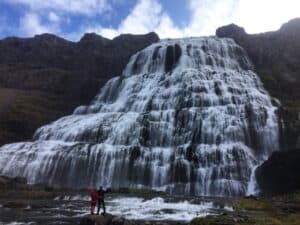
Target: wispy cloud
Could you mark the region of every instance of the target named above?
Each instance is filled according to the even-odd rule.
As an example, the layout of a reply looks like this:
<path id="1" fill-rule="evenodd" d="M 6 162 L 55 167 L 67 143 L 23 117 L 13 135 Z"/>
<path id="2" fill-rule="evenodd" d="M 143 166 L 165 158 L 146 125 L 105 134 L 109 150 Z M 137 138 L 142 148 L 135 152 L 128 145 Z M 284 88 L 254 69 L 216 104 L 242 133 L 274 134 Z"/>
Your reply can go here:
<path id="1" fill-rule="evenodd" d="M 232 22 L 231 20 L 232 16 L 236 10 L 238 4 L 238 0 L 213 0 L 215 1 L 207 0 L 198 1 L 196 0 L 188 0 L 189 9 L 191 14 L 191 19 L 188 24 L 183 30 L 183 35 L 186 36 L 209 35 L 213 35 L 217 27 Z"/>
<path id="2" fill-rule="evenodd" d="M 44 24 L 43 25 L 38 15 L 34 13 L 27 13 L 25 16 L 20 19 L 19 28 L 19 33 L 23 35 L 21 36 L 32 36 L 36 34 L 49 33 L 59 33 L 60 31 L 58 24 L 52 24 L 54 23 L 48 24 L 50 23 Z"/>
<path id="3" fill-rule="evenodd" d="M 60 22 L 60 17 L 55 13 L 51 11 L 52 12 L 49 12 L 48 16 L 48 20 L 54 23 L 56 23 Z"/>
<path id="4" fill-rule="evenodd" d="M 57 34 L 73 40 L 77 40 L 86 32 L 94 32 L 109 38 L 112 38 L 122 33 L 127 33 L 140 34 L 154 31 L 158 33 L 161 38 L 170 38 L 194 36 L 213 35 L 218 27 L 231 23 L 235 23 L 244 27 L 250 33 L 254 33 L 278 29 L 282 23 L 287 22 L 289 19 L 300 16 L 299 10 L 300 4 L 300 0 L 250 0 L 174 0 L 174 4 L 178 1 L 185 1 L 187 6 L 188 21 L 178 24 L 173 21 L 168 8 L 164 8 L 162 2 L 168 0 L 136 0 L 135 5 L 124 18 L 118 18 L 119 23 L 112 25 L 103 25 L 104 18 L 111 18 L 107 15 L 118 15 L 116 5 L 120 5 L 124 6 L 129 2 L 126 0 L 1 0 L 8 4 L 13 5 L 21 5 L 25 6 L 23 11 L 24 15 L 20 17 L 20 26 L 16 30 L 18 35 L 27 36 L 45 32 L 53 32 Z M 80 17 L 80 20 L 71 20 Z M 106 20 L 105 24 L 110 20 Z"/>
<path id="5" fill-rule="evenodd" d="M 180 35 L 180 30 L 176 27 L 171 19 L 167 13 L 163 9 L 161 4 L 156 0 L 139 0 L 136 5 L 131 11 L 127 17 L 123 20 L 117 28 L 100 28 L 99 33 L 104 36 L 111 38 L 122 33 L 128 33 L 139 34 L 146 33 L 152 31 L 156 31 L 161 37 L 176 36 Z"/>
<path id="6" fill-rule="evenodd" d="M 231 23 L 235 23 L 239 25 L 244 26 L 249 33 L 256 33 L 266 31 L 275 30 L 279 28 L 281 24 L 292 18 L 300 16 L 299 10 L 300 6 L 300 1 L 296 0 L 275 1 L 273 0 L 216 0 L 186 0 L 188 6 L 191 19 L 187 22 L 185 27 L 178 27 L 172 20 L 164 10 L 158 0 L 139 0 L 134 8 L 126 18 L 122 21 L 118 27 L 114 29 L 110 28 L 106 28 L 98 29 L 98 32 L 104 36 L 111 38 L 121 33 L 144 33 L 154 31 L 158 33 L 160 37 L 164 38 L 169 37 L 179 37 L 213 35 L 218 27 Z"/>
<path id="7" fill-rule="evenodd" d="M 89 16 L 90 16 L 103 13 L 103 12 L 111 10 L 111 6 L 108 2 L 107 0 L 3 0 L 10 4 L 23 4 L 29 7 L 32 11 L 41 10 L 52 10 L 56 11 L 72 13 L 79 14 L 83 14 Z"/>

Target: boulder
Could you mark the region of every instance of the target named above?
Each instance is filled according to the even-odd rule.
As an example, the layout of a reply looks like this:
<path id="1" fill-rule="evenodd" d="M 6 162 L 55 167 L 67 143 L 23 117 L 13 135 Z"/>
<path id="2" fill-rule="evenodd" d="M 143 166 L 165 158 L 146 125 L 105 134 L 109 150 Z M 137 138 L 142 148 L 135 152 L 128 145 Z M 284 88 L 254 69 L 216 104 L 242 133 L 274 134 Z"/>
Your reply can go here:
<path id="1" fill-rule="evenodd" d="M 107 213 L 108 214 L 102 215 L 90 215 L 83 217 L 80 221 L 80 225 L 131 225 L 135 224 L 131 221 L 119 216 L 115 216 Z"/>

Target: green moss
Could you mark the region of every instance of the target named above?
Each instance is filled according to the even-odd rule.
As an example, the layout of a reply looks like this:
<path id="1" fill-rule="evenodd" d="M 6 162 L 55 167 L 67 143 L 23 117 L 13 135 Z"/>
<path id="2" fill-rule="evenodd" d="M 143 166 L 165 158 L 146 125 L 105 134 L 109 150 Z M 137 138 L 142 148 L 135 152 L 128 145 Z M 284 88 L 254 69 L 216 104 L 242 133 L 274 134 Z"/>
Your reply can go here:
<path id="1" fill-rule="evenodd" d="M 281 223 L 283 222 L 281 221 L 280 220 L 276 218 L 269 217 L 267 218 L 256 218 L 252 221 L 250 222 L 254 225 L 285 225 Z"/>
<path id="2" fill-rule="evenodd" d="M 223 215 L 221 216 L 211 216 L 195 218 L 191 221 L 190 225 L 234 225 L 235 223 L 232 218 L 228 217 L 230 216 Z"/>
<path id="3" fill-rule="evenodd" d="M 130 188 L 129 191 L 129 193 L 134 194 L 149 194 L 153 193 L 153 190 L 149 189 L 138 189 Z"/>
<path id="4" fill-rule="evenodd" d="M 283 225 L 299 225 L 300 223 L 300 213 L 296 213 L 298 214 L 292 214 L 285 218 L 282 218 Z"/>
<path id="5" fill-rule="evenodd" d="M 299 201 L 299 207 L 300 205 L 300 191 L 299 191 L 289 194 L 277 196 L 272 199 L 275 201 L 280 201 L 285 203 L 292 202 L 296 202 L 298 203 Z"/>
<path id="6" fill-rule="evenodd" d="M 278 196 L 270 198 L 260 198 L 256 199 L 244 198 L 237 199 L 234 204 L 235 211 L 227 215 L 213 216 L 209 216 L 202 218 L 196 218 L 191 221 L 190 225 L 300 225 L 300 191 L 295 193 L 286 195 Z"/>
<path id="7" fill-rule="evenodd" d="M 21 199 L 51 199 L 57 196 L 58 193 L 54 192 L 50 192 L 41 190 L 20 190 L 14 189 L 16 190 L 9 189 L 11 190 L 6 190 L 2 189 L 0 194 L 0 198 L 10 198 L 10 196 L 13 196 L 14 198 Z"/>
<path id="8" fill-rule="evenodd" d="M 27 91 L 10 89 L 6 89 L 0 88 L 0 96 L 3 101 L 3 96 L 9 94 L 14 96 L 10 101 L 7 101 L 5 106 L 2 109 L 0 119 L 0 144 L 1 144 L 29 139 L 33 136 L 32 135 L 37 128 L 58 118 L 66 114 L 66 110 L 64 106 L 65 102 L 63 96 L 55 95 L 37 91 Z"/>
<path id="9" fill-rule="evenodd" d="M 269 200 L 265 199 L 260 199 L 258 200 L 254 199 L 250 199 L 242 198 L 235 203 L 235 208 L 239 210 L 244 210 L 253 211 L 251 210 L 258 211 L 256 210 L 263 211 L 275 211 L 276 209 L 272 203 Z"/>

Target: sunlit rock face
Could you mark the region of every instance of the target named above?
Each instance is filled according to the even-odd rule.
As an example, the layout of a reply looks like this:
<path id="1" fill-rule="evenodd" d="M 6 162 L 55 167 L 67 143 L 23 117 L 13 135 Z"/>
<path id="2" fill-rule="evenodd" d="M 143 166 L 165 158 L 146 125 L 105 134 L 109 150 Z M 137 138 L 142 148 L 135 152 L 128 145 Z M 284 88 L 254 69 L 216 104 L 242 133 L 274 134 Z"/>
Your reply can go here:
<path id="1" fill-rule="evenodd" d="M 230 196 L 244 195 L 252 184 L 251 177 L 254 168 L 262 162 L 274 150 L 278 149 L 278 121 L 268 93 L 264 89 L 258 77 L 252 70 L 252 65 L 243 49 L 232 40 L 207 37 L 170 40 L 163 40 L 139 52 L 131 58 L 122 75 L 112 79 L 103 87 L 90 105 L 77 107 L 73 114 L 62 118 L 37 130 L 33 142 L 11 144 L 0 147 L 0 174 L 24 176 L 32 183 L 45 183 L 50 185 L 80 188 L 88 185 L 137 188 L 146 187 L 167 191 L 174 194 L 184 194 Z"/>

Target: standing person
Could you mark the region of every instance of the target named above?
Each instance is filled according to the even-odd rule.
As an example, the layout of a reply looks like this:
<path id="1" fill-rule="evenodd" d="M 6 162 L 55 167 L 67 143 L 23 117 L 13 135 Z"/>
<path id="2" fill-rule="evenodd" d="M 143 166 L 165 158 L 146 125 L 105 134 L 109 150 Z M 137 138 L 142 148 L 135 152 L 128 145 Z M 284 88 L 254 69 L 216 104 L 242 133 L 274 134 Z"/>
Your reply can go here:
<path id="1" fill-rule="evenodd" d="M 90 194 L 91 198 L 91 203 L 90 212 L 92 216 L 94 214 L 94 212 L 96 205 L 97 201 L 99 198 L 97 191 L 93 188 L 89 187 L 91 188 L 88 188 L 88 190 Z"/>
<path id="2" fill-rule="evenodd" d="M 103 210 L 103 214 L 102 212 L 103 216 L 106 212 L 104 198 L 105 191 L 104 191 L 102 186 L 101 185 L 97 192 L 98 198 L 98 202 L 97 215 L 99 215 L 100 210 L 102 204 Z"/>

